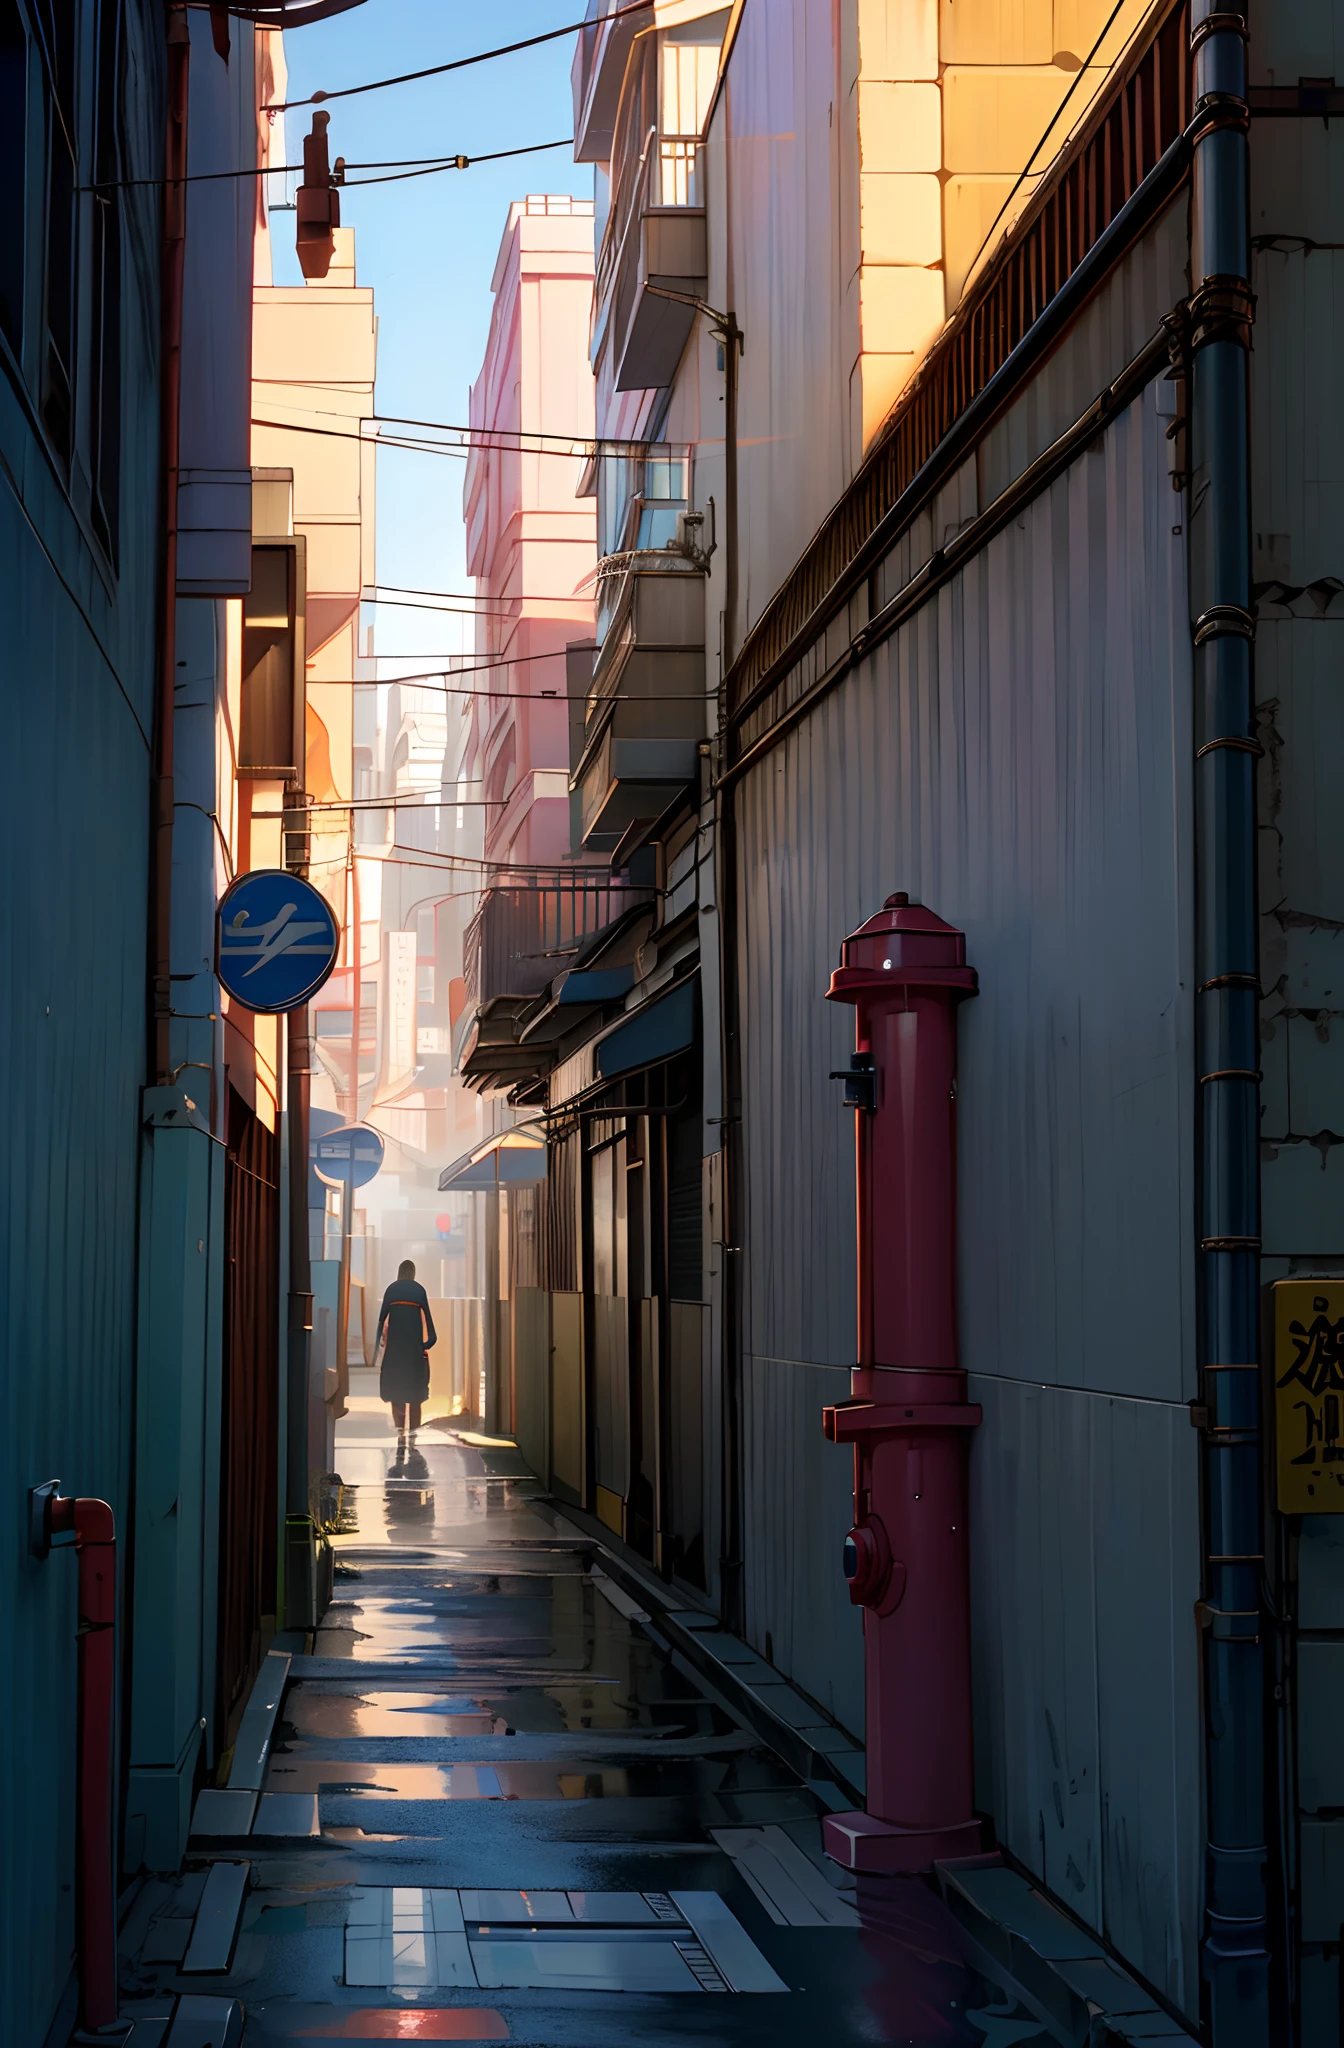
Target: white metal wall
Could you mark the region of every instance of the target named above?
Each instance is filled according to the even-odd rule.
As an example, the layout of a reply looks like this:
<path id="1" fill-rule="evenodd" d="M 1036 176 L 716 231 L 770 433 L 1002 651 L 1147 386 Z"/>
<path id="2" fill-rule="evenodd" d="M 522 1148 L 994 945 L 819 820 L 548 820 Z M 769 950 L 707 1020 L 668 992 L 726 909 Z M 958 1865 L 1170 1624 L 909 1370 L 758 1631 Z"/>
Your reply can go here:
<path id="1" fill-rule="evenodd" d="M 1171 1997 L 1193 2011 L 1198 1890 L 1198 1445 L 1184 1406 L 1193 1393 L 1189 763 L 1192 753 L 1181 502 L 1171 490 L 1155 390 L 1149 389 L 1081 459 L 751 773 L 739 791 L 748 1215 L 746 1535 L 752 1641 L 771 1638 L 789 1675 L 855 1725 L 861 1635 L 843 1600 L 838 1551 L 848 1517 L 846 1457 L 821 1443 L 820 1413 L 854 1354 L 852 1128 L 826 1078 L 851 1045 L 852 1015 L 821 1001 L 841 937 L 901 887 L 965 929 L 983 993 L 960 1012 L 961 1355 L 987 1413 L 972 1455 L 979 1795 L 1005 1841 Z"/>

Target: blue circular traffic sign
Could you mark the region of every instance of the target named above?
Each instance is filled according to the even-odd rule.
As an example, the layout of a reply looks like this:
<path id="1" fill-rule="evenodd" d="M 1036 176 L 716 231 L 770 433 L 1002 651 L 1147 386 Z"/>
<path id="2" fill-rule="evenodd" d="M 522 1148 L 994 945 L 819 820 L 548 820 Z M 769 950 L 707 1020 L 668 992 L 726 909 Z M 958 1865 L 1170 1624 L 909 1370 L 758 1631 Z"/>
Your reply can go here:
<path id="1" fill-rule="evenodd" d="M 308 882 L 283 870 L 258 870 L 237 877 L 220 901 L 217 916 L 217 974 L 225 991 L 248 1009 L 262 1014 L 278 1014 L 298 1008 L 323 986 L 336 963 L 341 936 L 334 913 L 321 893 Z"/>
<path id="2" fill-rule="evenodd" d="M 383 1164 L 385 1147 L 381 1134 L 367 1125 L 347 1125 L 314 1135 L 310 1140 L 310 1159 L 320 1178 L 329 1184 L 340 1185 L 348 1181 L 354 1187 L 362 1187 L 374 1179 Z"/>

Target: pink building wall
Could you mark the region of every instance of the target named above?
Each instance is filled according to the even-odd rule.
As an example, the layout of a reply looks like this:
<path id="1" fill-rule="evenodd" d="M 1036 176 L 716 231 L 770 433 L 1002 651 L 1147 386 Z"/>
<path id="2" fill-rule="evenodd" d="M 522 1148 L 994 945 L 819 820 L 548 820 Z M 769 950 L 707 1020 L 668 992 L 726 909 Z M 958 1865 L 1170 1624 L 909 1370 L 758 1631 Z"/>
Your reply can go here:
<path id="1" fill-rule="evenodd" d="M 495 297 L 484 360 L 469 401 L 474 440 L 463 489 L 468 565 L 480 600 L 474 643 L 479 656 L 508 663 L 480 680 L 484 688 L 509 695 L 477 698 L 472 702 L 474 772 L 491 807 L 485 814 L 485 853 L 503 863 L 556 863 L 570 852 L 569 751 L 564 645 L 590 635 L 593 619 L 592 574 L 596 560 L 596 501 L 575 496 L 586 463 L 582 450 L 567 451 L 566 439 L 587 440 L 594 432 L 594 396 L 588 349 L 594 259 L 592 202 L 542 195 L 515 202 L 510 209 L 492 282 Z"/>

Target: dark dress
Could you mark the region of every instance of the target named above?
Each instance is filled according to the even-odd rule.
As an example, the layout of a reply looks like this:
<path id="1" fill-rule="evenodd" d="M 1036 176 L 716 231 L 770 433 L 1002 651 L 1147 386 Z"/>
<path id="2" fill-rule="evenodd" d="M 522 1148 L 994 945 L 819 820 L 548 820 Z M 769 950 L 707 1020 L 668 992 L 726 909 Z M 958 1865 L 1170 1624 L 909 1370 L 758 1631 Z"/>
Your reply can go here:
<path id="1" fill-rule="evenodd" d="M 425 1290 L 417 1281 L 397 1280 L 386 1289 L 379 1317 L 378 1334 L 380 1341 L 386 1325 L 387 1339 L 380 1375 L 380 1399 L 395 1404 L 422 1403 L 429 1393 L 429 1365 L 426 1347 L 436 1344 L 436 1333 Z"/>

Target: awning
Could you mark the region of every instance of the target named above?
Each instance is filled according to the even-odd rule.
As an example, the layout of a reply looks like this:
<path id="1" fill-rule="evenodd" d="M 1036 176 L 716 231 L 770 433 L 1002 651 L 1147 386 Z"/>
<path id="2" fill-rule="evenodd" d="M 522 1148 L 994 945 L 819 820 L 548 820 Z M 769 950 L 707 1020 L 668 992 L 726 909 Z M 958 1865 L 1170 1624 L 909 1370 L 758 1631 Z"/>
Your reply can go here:
<path id="1" fill-rule="evenodd" d="M 438 1186 L 442 1192 L 467 1192 L 538 1183 L 546 1179 L 546 1147 L 544 1139 L 534 1131 L 518 1127 L 497 1135 L 464 1155 L 443 1171 Z"/>
<path id="2" fill-rule="evenodd" d="M 688 978 L 662 997 L 647 1004 L 597 1042 L 595 1049 L 597 1077 L 604 1079 L 666 1060 L 693 1045 L 696 1031 L 696 989 L 694 979 Z"/>

